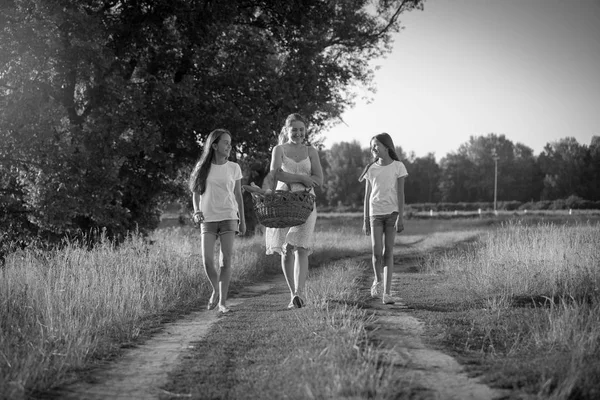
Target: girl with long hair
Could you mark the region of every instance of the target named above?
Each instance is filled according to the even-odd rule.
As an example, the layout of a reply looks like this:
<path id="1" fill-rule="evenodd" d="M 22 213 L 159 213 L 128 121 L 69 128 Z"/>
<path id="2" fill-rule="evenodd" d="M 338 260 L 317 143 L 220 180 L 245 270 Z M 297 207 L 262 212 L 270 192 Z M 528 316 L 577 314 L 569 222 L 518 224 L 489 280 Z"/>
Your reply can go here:
<path id="1" fill-rule="evenodd" d="M 234 238 L 236 233 L 243 235 L 246 229 L 241 187 L 242 172 L 239 165 L 228 160 L 232 147 L 232 135 L 227 129 L 216 129 L 209 135 L 200 158 L 196 164 L 189 179 L 189 188 L 193 196 L 193 222 L 201 225 L 201 234 L 203 265 L 213 290 L 207 307 L 210 311 L 218 306 L 219 312 L 226 313 L 230 311 L 226 303 L 231 275 Z M 215 242 L 220 239 L 220 266 L 219 271 L 215 268 L 214 257 Z"/>
<path id="2" fill-rule="evenodd" d="M 408 174 L 406 169 L 396 153 L 393 141 L 389 134 L 381 133 L 373 137 L 370 142 L 370 146 L 374 161 L 367 165 L 358 181 L 365 181 L 364 214 L 363 232 L 371 237 L 372 247 L 372 263 L 375 277 L 371 289 L 371 294 L 373 298 L 381 297 L 383 304 L 393 304 L 399 300 L 394 298 L 391 294 L 392 271 L 394 266 L 393 248 L 396 234 L 404 230 L 403 219 L 405 199 L 404 194 L 404 187 L 405 179 Z"/>

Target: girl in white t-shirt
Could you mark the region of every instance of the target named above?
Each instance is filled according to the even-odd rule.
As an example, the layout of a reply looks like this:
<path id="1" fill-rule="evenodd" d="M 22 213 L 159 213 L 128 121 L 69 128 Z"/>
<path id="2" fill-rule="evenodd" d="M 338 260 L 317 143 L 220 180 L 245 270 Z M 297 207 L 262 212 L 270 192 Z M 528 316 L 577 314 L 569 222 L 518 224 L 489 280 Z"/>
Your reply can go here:
<path id="1" fill-rule="evenodd" d="M 218 306 L 221 313 L 225 313 L 230 311 L 226 303 L 231 274 L 231 264 L 235 233 L 245 234 L 246 228 L 241 188 L 242 171 L 238 164 L 228 160 L 232 147 L 232 137 L 229 131 L 222 129 L 216 129 L 210 133 L 205 145 L 202 155 L 196 164 L 189 180 L 189 188 L 193 195 L 193 205 L 194 209 L 193 220 L 196 224 L 201 223 L 202 252 L 204 268 L 213 290 L 207 308 L 211 310 Z M 214 256 L 214 249 L 217 238 L 220 238 L 220 270 L 215 269 Z"/>
<path id="2" fill-rule="evenodd" d="M 389 134 L 383 133 L 374 136 L 371 140 L 370 147 L 375 161 L 368 165 L 360 176 L 359 181 L 365 180 L 366 184 L 364 203 L 364 219 L 363 230 L 365 234 L 371 236 L 372 248 L 372 261 L 375 277 L 371 289 L 371 295 L 375 298 L 381 296 L 383 304 L 393 304 L 398 300 L 391 296 L 392 271 L 394 266 L 393 249 L 396 232 L 404 231 L 403 218 L 405 200 L 404 195 L 404 184 L 405 178 L 408 174 L 404 165 L 396 154 L 393 141 Z"/>

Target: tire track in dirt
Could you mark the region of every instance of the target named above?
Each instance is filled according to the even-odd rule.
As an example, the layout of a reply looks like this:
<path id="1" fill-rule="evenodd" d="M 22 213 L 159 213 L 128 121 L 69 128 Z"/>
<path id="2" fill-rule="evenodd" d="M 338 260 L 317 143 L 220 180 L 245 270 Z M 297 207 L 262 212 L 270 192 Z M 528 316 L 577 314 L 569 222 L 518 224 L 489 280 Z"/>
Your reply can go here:
<path id="1" fill-rule="evenodd" d="M 198 341 L 204 337 L 212 325 L 218 321 L 218 313 L 214 311 L 196 311 L 175 322 L 165 324 L 164 329 L 142 344 L 125 352 L 119 360 L 104 367 L 94 370 L 90 375 L 88 381 L 75 383 L 59 389 L 48 394 L 51 398 L 72 400 L 77 399 L 95 400 L 110 399 L 120 400 L 137 399 L 143 400 L 157 399 L 161 396 L 174 397 L 186 397 L 167 392 L 161 389 L 168 381 L 168 374 L 178 363 L 179 358 Z M 271 288 L 272 284 L 264 283 L 245 287 L 236 297 L 229 300 L 228 305 L 234 307 L 242 302 L 245 297 L 257 295 Z"/>
<path id="2" fill-rule="evenodd" d="M 159 388 L 167 382 L 167 377 L 172 366 L 176 365 L 178 357 L 191 347 L 191 342 L 201 340 L 208 330 L 218 320 L 215 313 L 204 311 L 191 313 L 184 318 L 175 322 L 166 324 L 163 331 L 135 348 L 127 351 L 117 362 L 92 372 L 90 382 L 79 382 L 52 393 L 52 397 L 59 399 L 84 399 L 88 400 L 105 399 L 153 399 L 164 393 Z"/>
<path id="3" fill-rule="evenodd" d="M 508 392 L 493 389 L 466 374 L 463 367 L 452 357 L 440 351 L 428 348 L 423 342 L 424 328 L 422 322 L 410 315 L 412 309 L 405 304 L 383 305 L 379 299 L 373 299 L 368 303 L 376 317 L 373 323 L 368 327 L 370 339 L 381 346 L 386 355 L 386 359 L 390 361 L 410 384 L 422 388 L 422 392 L 417 395 L 412 399 L 474 400 L 486 400 L 499 399 L 506 396 Z M 392 281 L 393 292 L 399 288 L 408 270 L 417 270 L 414 259 L 414 254 L 396 258 L 401 264 L 395 265 Z M 366 257 L 361 260 L 369 265 L 371 261 L 370 257 Z M 370 287 L 364 289 L 370 292 Z"/>

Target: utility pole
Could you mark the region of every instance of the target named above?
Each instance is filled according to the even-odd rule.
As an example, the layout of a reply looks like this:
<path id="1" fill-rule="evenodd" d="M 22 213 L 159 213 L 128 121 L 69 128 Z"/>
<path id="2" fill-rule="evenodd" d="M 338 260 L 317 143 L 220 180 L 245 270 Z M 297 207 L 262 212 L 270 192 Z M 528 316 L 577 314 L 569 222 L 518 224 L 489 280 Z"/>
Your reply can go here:
<path id="1" fill-rule="evenodd" d="M 492 148 L 492 159 L 494 160 L 495 166 L 494 187 L 494 213 L 497 213 L 497 188 L 498 168 L 498 163 L 499 157 L 496 152 L 496 148 Z"/>

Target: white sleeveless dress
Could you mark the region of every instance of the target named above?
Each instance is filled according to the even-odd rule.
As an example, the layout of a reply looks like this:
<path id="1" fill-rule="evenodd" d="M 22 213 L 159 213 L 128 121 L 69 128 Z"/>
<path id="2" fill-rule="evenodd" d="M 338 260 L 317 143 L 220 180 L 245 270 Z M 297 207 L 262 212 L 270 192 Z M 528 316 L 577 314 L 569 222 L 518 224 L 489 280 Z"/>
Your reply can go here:
<path id="1" fill-rule="evenodd" d="M 314 241 L 314 231 L 317 215 L 316 204 L 312 212 L 305 223 L 301 225 L 288 228 L 267 228 L 265 236 L 266 246 L 266 254 L 272 254 L 276 253 L 283 254 L 286 250 L 288 244 L 296 247 L 300 247 L 308 250 L 309 254 L 312 253 Z M 311 162 L 308 157 L 298 162 L 288 157 L 284 153 L 281 167 L 284 172 L 311 176 Z M 292 191 L 300 191 L 306 189 L 305 185 L 298 183 L 290 184 Z M 288 190 L 286 184 L 279 181 L 276 190 Z M 315 194 L 312 188 L 311 193 Z"/>

